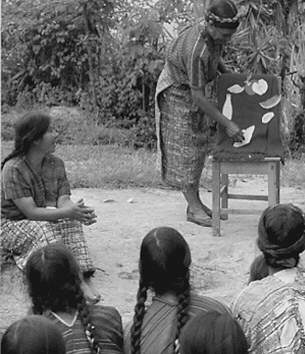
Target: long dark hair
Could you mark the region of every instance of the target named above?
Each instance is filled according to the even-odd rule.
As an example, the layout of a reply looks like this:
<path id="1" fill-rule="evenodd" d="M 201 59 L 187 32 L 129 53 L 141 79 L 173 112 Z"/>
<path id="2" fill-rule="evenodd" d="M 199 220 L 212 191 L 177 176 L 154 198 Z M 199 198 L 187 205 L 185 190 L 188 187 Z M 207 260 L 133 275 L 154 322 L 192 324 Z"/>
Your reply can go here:
<path id="1" fill-rule="evenodd" d="M 181 354 L 243 354 L 248 353 L 248 346 L 246 338 L 239 324 L 230 314 L 226 313 L 221 314 L 215 311 L 211 311 L 206 313 L 202 313 L 196 316 L 189 321 L 184 328 L 180 340 Z"/>
<path id="2" fill-rule="evenodd" d="M 24 155 L 28 152 L 34 141 L 39 139 L 45 134 L 49 127 L 51 118 L 46 114 L 38 111 L 34 111 L 26 114 L 22 117 L 17 120 L 15 124 L 15 140 L 14 149 L 3 161 L 1 165 L 1 170 L 7 161 L 15 157 Z"/>
<path id="3" fill-rule="evenodd" d="M 137 301 L 131 334 L 131 353 L 136 354 L 141 352 L 140 344 L 141 338 L 141 329 L 145 311 L 145 303 L 147 296 L 147 291 L 150 287 L 157 295 L 162 295 L 169 291 L 175 293 L 178 299 L 176 340 L 173 344 L 176 350 L 178 337 L 182 328 L 188 320 L 188 312 L 190 299 L 189 269 L 191 262 L 191 258 L 189 246 L 181 234 L 173 228 L 167 227 L 161 227 L 151 230 L 144 238 L 141 245 L 139 266 L 140 276 L 139 287 L 137 297 Z"/>
<path id="4" fill-rule="evenodd" d="M 94 338 L 94 327 L 91 323 L 90 314 L 81 286 L 80 269 L 78 264 L 70 251 L 64 245 L 57 243 L 48 245 L 33 252 L 26 264 L 25 272 L 28 285 L 28 289 L 32 302 L 32 309 L 34 314 L 42 314 L 48 311 L 59 312 L 68 312 L 66 311 L 77 309 L 79 312 L 84 331 L 94 353 L 98 353 L 99 347 Z"/>
<path id="5" fill-rule="evenodd" d="M 293 204 L 279 204 L 277 205 L 268 207 L 261 215 L 258 226 L 258 237 L 257 242 L 259 249 L 263 252 L 267 265 L 276 268 L 288 268 L 295 267 L 299 261 L 299 254 L 305 250 L 305 219 L 302 210 Z"/>

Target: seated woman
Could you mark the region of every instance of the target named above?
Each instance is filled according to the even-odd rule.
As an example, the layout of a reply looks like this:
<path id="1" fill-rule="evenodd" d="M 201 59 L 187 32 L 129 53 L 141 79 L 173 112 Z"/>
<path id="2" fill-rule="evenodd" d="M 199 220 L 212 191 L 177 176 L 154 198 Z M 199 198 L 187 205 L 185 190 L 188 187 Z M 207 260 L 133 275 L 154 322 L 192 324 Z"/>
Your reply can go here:
<path id="1" fill-rule="evenodd" d="M 4 334 L 1 341 L 1 354 L 64 354 L 66 353 L 64 340 L 61 333 L 51 321 L 41 316 L 36 315 L 32 315 L 12 323 Z"/>
<path id="2" fill-rule="evenodd" d="M 228 309 L 220 303 L 210 298 L 199 296 L 191 292 L 189 280 L 190 272 L 191 256 L 188 244 L 179 232 L 169 227 L 160 227 L 152 230 L 143 239 L 140 252 L 139 269 L 140 275 L 139 286 L 133 322 L 126 329 L 124 344 L 125 353 L 137 354 L 141 353 L 146 354 L 175 353 L 179 345 L 179 338 L 181 330 L 189 318 L 199 313 L 212 310 L 222 313 L 229 313 Z M 154 294 L 151 305 L 146 309 L 145 305 L 148 290 L 152 290 Z"/>
<path id="3" fill-rule="evenodd" d="M 109 354 L 122 353 L 123 345 L 123 333 L 121 319 L 120 315 L 116 309 L 112 307 L 93 305 L 89 306 L 85 300 L 81 285 L 80 270 L 78 264 L 69 250 L 62 245 L 57 243 L 48 245 L 33 252 L 29 258 L 25 269 L 26 279 L 28 284 L 29 294 L 32 301 L 32 313 L 43 315 L 49 319 L 55 324 L 62 334 L 65 342 L 67 353 L 72 354 L 92 354 L 90 353 Z"/>
<path id="4" fill-rule="evenodd" d="M 193 318 L 186 324 L 181 333 L 180 340 L 180 354 L 245 354 L 248 352 L 247 347 L 248 349 L 247 341 L 244 334 L 237 321 L 230 315 L 226 313 L 221 314 L 212 310 L 211 312 L 199 314 Z"/>
<path id="5" fill-rule="evenodd" d="M 260 219 L 258 229 L 258 247 L 262 252 L 268 268 L 268 275 L 260 280 L 252 281 L 240 294 L 233 305 L 233 314 L 241 324 L 250 346 L 250 352 L 257 353 L 304 353 L 305 343 L 305 271 L 298 266 L 300 253 L 305 250 L 305 220 L 301 209 L 291 204 L 281 204 L 268 208 L 264 211 Z"/>
<path id="6" fill-rule="evenodd" d="M 85 281 L 84 286 L 89 297 L 97 301 L 99 298 L 92 286 L 90 279 L 94 273 L 95 269 L 88 254 L 88 248 L 84 236 L 82 224 L 88 225 L 96 222 L 96 216 L 93 209 L 86 206 L 82 200 L 75 203 L 70 200 L 70 187 L 67 179 L 63 161 L 52 154 L 55 150 L 56 135 L 52 130 L 51 118 L 46 114 L 39 112 L 30 112 L 18 120 L 15 127 L 15 147 L 11 154 L 6 157 L 2 163 L 1 200 L 1 233 L 0 240 L 2 249 L 12 254 L 16 263 L 19 268 L 24 268 L 28 258 L 33 251 L 50 243 L 59 241 L 64 243 L 71 250 L 78 261 L 82 270 Z"/>

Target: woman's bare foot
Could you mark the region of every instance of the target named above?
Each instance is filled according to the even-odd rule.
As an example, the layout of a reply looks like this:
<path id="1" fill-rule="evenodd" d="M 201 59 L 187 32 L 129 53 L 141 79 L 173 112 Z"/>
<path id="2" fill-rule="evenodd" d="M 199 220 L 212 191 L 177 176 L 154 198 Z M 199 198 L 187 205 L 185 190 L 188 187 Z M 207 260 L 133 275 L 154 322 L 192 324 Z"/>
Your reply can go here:
<path id="1" fill-rule="evenodd" d="M 192 222 L 201 226 L 207 227 L 211 227 L 212 225 L 212 220 L 210 216 L 204 212 L 201 208 L 191 210 L 188 206 L 187 211 L 187 221 Z"/>

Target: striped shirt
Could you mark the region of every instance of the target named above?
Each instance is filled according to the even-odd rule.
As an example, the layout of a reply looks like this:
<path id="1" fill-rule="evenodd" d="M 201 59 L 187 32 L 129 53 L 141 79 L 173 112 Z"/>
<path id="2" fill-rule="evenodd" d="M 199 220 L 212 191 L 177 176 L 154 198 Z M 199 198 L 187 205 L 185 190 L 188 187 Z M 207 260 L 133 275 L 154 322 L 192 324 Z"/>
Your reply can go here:
<path id="1" fill-rule="evenodd" d="M 282 354 L 287 353 L 304 354 L 305 349 L 305 271 L 300 268 L 293 268 L 280 271 L 261 280 L 251 282 L 240 294 L 233 305 L 233 315 L 239 322 L 245 334 L 250 346 L 249 353 L 261 354 L 266 353 L 270 354 L 275 353 Z"/>
<path id="2" fill-rule="evenodd" d="M 15 199 L 19 199 L 25 197 L 32 197 L 37 207 L 56 206 L 58 198 L 63 195 L 71 195 L 70 188 L 66 175 L 64 163 L 60 158 L 50 154 L 43 160 L 41 173 L 39 174 L 34 170 L 24 156 L 18 156 L 6 162 L 2 171 L 1 188 L 1 216 L 8 219 L 19 220 L 26 218 L 17 207 L 14 202 Z"/>
<path id="3" fill-rule="evenodd" d="M 149 306 L 145 314 L 142 325 L 141 340 L 141 352 L 147 354 L 174 354 L 174 343 L 177 326 L 177 308 L 178 302 L 175 298 L 154 297 L 151 306 Z M 210 311 L 216 311 L 220 313 L 230 313 L 229 309 L 219 302 L 211 298 L 192 294 L 189 314 L 192 317 L 200 313 L 204 313 Z M 126 328 L 124 338 L 124 352 L 127 354 L 131 354 L 130 341 L 130 331 L 132 323 L 130 323 Z"/>
<path id="4" fill-rule="evenodd" d="M 174 81 L 176 86 L 181 85 L 186 85 L 192 88 L 197 89 L 204 88 L 207 83 L 215 78 L 222 51 L 222 45 L 215 45 L 207 34 L 205 24 L 200 23 L 195 25 L 186 27 L 181 31 L 177 38 L 170 43 L 167 48 L 166 59 L 171 76 Z"/>
<path id="5" fill-rule="evenodd" d="M 101 354 L 116 354 L 123 353 L 123 334 L 121 316 L 115 308 L 95 305 L 90 308 L 91 321 L 95 328 L 95 340 L 98 342 L 101 349 Z M 52 320 L 59 329 L 63 336 L 66 348 L 66 354 L 90 354 L 92 353 L 79 315 L 77 315 L 72 323 L 66 323 L 53 313 L 51 311 L 45 316 Z"/>

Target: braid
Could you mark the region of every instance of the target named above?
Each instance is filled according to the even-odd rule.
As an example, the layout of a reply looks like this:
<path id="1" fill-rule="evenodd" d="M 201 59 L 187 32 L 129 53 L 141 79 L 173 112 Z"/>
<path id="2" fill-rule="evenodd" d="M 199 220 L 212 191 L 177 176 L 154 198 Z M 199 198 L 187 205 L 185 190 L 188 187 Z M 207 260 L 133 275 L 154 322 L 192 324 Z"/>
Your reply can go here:
<path id="1" fill-rule="evenodd" d="M 185 325 L 189 318 L 189 313 L 188 315 L 190 303 L 190 290 L 189 277 L 189 273 L 188 271 L 186 277 L 184 281 L 184 285 L 182 291 L 178 296 L 177 318 L 177 328 L 175 340 L 174 345 L 174 352 L 177 354 L 179 353 L 179 337 L 182 329 L 184 325 Z"/>
<path id="2" fill-rule="evenodd" d="M 91 323 L 90 312 L 82 291 L 80 287 L 76 295 L 77 301 L 77 308 L 79 312 L 80 317 L 85 333 L 87 339 L 91 348 L 92 353 L 97 354 L 101 353 L 101 348 L 95 338 L 95 328 L 93 324 Z"/>
<path id="3" fill-rule="evenodd" d="M 1 171 L 3 168 L 5 163 L 9 160 L 13 158 L 23 154 L 22 150 L 20 149 L 16 149 L 16 148 L 2 161 L 1 166 Z"/>
<path id="4" fill-rule="evenodd" d="M 33 314 L 35 314 L 39 315 L 43 314 L 44 310 L 44 307 L 41 300 L 37 297 L 32 297 L 32 310 Z"/>
<path id="5" fill-rule="evenodd" d="M 131 353 L 134 354 L 140 354 L 141 352 L 141 348 L 140 344 L 141 340 L 141 328 L 145 313 L 145 302 L 147 298 L 147 288 L 144 284 L 140 282 L 139 287 L 139 289 L 137 295 L 137 303 L 135 307 L 135 312 L 133 320 L 133 324 L 131 330 Z"/>

